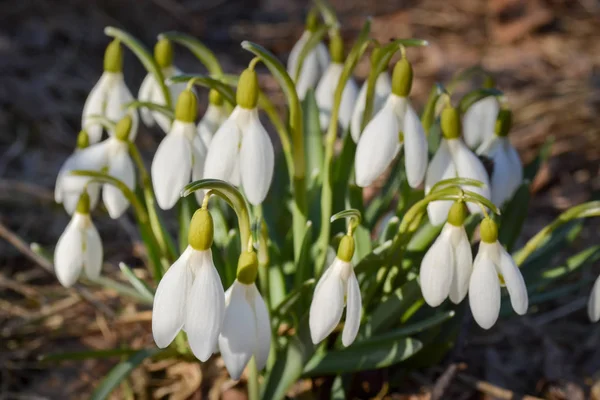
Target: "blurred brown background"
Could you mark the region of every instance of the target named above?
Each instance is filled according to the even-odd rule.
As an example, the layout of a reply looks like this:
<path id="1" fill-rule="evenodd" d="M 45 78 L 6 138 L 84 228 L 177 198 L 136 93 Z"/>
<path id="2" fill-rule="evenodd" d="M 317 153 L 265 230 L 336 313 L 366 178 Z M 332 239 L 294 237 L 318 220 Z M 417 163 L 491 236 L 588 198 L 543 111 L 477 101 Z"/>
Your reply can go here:
<path id="1" fill-rule="evenodd" d="M 309 2 L 277 0 L 103 0 L 3 0 L 0 4 L 0 223 L 11 231 L 4 234 L 53 247 L 69 218 L 53 201 L 53 187 L 58 169 L 74 146 L 84 100 L 101 73 L 103 50 L 108 42 L 102 28 L 110 24 L 129 31 L 151 48 L 158 32 L 180 30 L 196 36 L 216 52 L 227 72 L 239 72 L 251 58 L 238 44 L 246 39 L 258 42 L 284 59 L 301 32 Z M 342 34 L 349 44 L 367 15 L 373 17 L 373 36 L 383 42 L 396 37 L 419 37 L 432 43 L 428 48 L 408 50 L 415 67 L 413 94 L 416 105 L 422 105 L 433 82 L 447 82 L 459 70 L 479 63 L 494 74 L 514 110 L 515 126 L 510 137 L 527 163 L 550 135 L 555 138 L 551 160 L 543 167 L 534 184 L 535 198 L 525 230 L 526 239 L 566 207 L 599 197 L 600 139 L 600 0 L 469 0 L 383 1 L 331 0 L 342 22 Z M 126 344 L 138 346 L 150 344 L 147 309 L 137 310 L 108 291 L 94 294 L 114 312 L 126 306 L 119 317 L 107 315 L 72 292 L 66 293 L 57 287 L 53 278 L 4 241 L 0 241 L 0 398 L 11 398 L 17 391 L 52 399 L 66 392 L 71 397 L 84 399 L 100 376 L 112 365 L 112 361 L 50 365 L 37 362 L 37 355 L 58 349 L 105 348 Z M 501 324 L 486 336 L 478 329 L 467 340 L 469 349 L 459 352 L 459 359 L 467 361 L 470 374 L 518 392 L 538 393 L 548 398 L 580 399 L 580 389 L 594 385 L 593 374 L 600 366 L 600 329 L 587 323 L 583 309 L 589 286 L 559 302 L 568 323 L 557 325 L 552 315 L 541 321 L 527 317 Z M 125 217 L 118 221 L 95 219 L 104 241 L 108 273 L 115 274 L 117 261 L 135 261 L 136 248 L 131 256 L 131 240 L 137 236 L 131 220 Z M 205 393 L 220 380 L 193 365 L 171 373 L 190 378 L 156 383 L 147 374 L 135 381 L 158 390 L 173 382 L 185 381 L 184 389 L 202 386 Z M 134 95 L 146 72 L 130 52 L 126 57 L 125 78 Z M 159 132 L 142 131 L 137 139 L 148 161 L 161 137 Z M 438 370 L 416 374 L 408 385 L 415 394 L 436 381 Z M 198 62 L 182 48 L 176 50 L 176 64 L 186 72 L 200 71 Z M 581 245 L 599 241 L 598 223 L 591 223 L 582 234 Z M 281 103 L 276 82 L 263 71 L 260 83 Z M 474 385 L 463 384 L 451 398 L 476 398 Z M 369 70 L 366 60 L 357 68 L 357 78 L 362 80 Z"/>

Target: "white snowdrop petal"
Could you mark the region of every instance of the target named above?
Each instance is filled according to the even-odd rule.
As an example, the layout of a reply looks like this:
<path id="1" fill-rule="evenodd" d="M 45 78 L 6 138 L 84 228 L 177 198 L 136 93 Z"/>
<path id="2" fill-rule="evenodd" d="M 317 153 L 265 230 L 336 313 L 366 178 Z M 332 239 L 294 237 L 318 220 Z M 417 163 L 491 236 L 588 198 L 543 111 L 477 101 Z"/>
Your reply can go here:
<path id="1" fill-rule="evenodd" d="M 99 233 L 88 215 L 88 224 L 89 224 L 85 230 L 85 246 L 83 256 L 83 269 L 87 277 L 92 280 L 99 278 L 101 272 L 103 259 L 103 245 Z"/>
<path id="2" fill-rule="evenodd" d="M 499 103 L 495 97 L 489 96 L 473 104 L 465 113 L 463 120 L 463 136 L 466 143 L 470 148 L 475 148 L 485 141 L 489 137 L 493 135 L 495 131 L 495 125 L 499 110 Z"/>
<path id="3" fill-rule="evenodd" d="M 355 143 L 358 143 L 361 131 L 360 127 L 361 127 L 364 112 L 365 108 L 367 88 L 367 82 L 365 81 L 361 87 L 357 97 L 355 105 L 352 114 L 350 129 L 351 136 Z"/>
<path id="4" fill-rule="evenodd" d="M 203 362 L 209 359 L 216 345 L 225 313 L 225 303 L 224 290 L 219 276 L 213 262 L 211 249 L 204 251 L 193 251 L 188 261 L 189 265 L 196 273 L 190 291 L 187 302 L 185 321 L 185 327 L 191 349 L 195 356 Z"/>
<path id="5" fill-rule="evenodd" d="M 460 303 L 466 296 L 468 292 L 470 278 L 472 273 L 472 269 L 473 259 L 470 242 L 466 233 L 464 227 L 456 227 L 446 224 L 452 231 L 451 238 L 454 260 L 454 272 L 451 286 L 450 287 L 449 297 L 452 302 L 456 304 Z"/>
<path id="6" fill-rule="evenodd" d="M 309 315 L 309 323 L 312 341 L 315 345 L 320 342 L 332 332 L 340 321 L 343 312 L 344 304 L 344 288 L 341 278 L 335 269 L 337 263 L 343 262 L 337 259 L 333 265 L 329 267 L 331 270 L 329 274 L 325 273 L 321 278 L 315 290 L 311 304 Z"/>
<path id="7" fill-rule="evenodd" d="M 354 106 L 351 122 L 351 134 L 355 143 L 357 143 L 360 135 L 363 116 L 366 104 L 366 96 L 368 87 L 368 83 L 366 80 L 361 87 Z M 391 91 L 391 81 L 388 73 L 385 71 L 378 76 L 375 84 L 375 88 L 373 102 L 372 116 L 377 114 L 383 107 Z"/>
<path id="8" fill-rule="evenodd" d="M 406 174 L 409 185 L 413 188 L 417 188 L 423 181 L 427 170 L 428 160 L 428 145 L 424 130 L 422 126 L 419 118 L 412 106 L 408 103 L 404 119 L 403 129 L 404 131 L 404 151 Z"/>
<path id="9" fill-rule="evenodd" d="M 151 176 L 158 205 L 164 210 L 172 208 L 176 203 L 180 196 L 180 192 L 190 180 L 192 165 L 192 154 L 191 145 L 184 132 L 187 128 L 183 122 L 175 121 L 172 130 L 163 140 L 160 144 L 155 154 L 151 168 Z M 189 124 L 192 128 L 193 130 L 195 125 Z"/>
<path id="10" fill-rule="evenodd" d="M 342 342 L 345 347 L 350 346 L 354 341 L 360 328 L 360 324 L 362 307 L 362 300 L 358 281 L 353 271 L 352 270 L 347 282 L 347 293 L 346 316 L 345 322 L 342 334 Z"/>
<path id="11" fill-rule="evenodd" d="M 354 79 L 351 76 L 347 81 L 342 94 L 342 99 L 340 104 L 338 120 L 344 132 L 347 130 L 350 125 L 351 120 L 354 107 L 357 101 L 358 93 L 359 89 Z M 335 92 L 335 86 L 334 89 Z"/>
<path id="12" fill-rule="evenodd" d="M 153 304 L 152 323 L 152 331 L 155 342 L 159 348 L 165 348 L 171 343 L 181 329 L 185 320 L 187 296 L 192 283 L 192 276 L 191 271 L 187 264 L 192 251 L 190 246 L 184 252 L 167 271 L 161 280 L 156 290 Z"/>
<path id="13" fill-rule="evenodd" d="M 512 179 L 511 174 L 511 169 L 509 164 L 509 160 L 503 146 L 497 146 L 491 155 L 489 155 L 492 159 L 494 163 L 493 171 L 491 179 L 491 199 L 493 203 L 500 207 L 511 197 L 510 189 L 510 183 Z"/>
<path id="14" fill-rule="evenodd" d="M 433 186 L 439 181 L 456 177 L 456 172 L 449 149 L 447 141 L 442 139 L 440 146 L 429 164 L 425 178 L 425 194 L 428 194 Z M 427 208 L 429 220 L 434 225 L 442 225 L 447 219 L 448 213 L 453 203 L 453 201 L 436 201 L 429 203 Z"/>
<path id="15" fill-rule="evenodd" d="M 481 253 L 481 246 L 480 251 L 474 262 L 473 269 L 469 285 L 469 303 L 474 318 L 478 325 L 484 329 L 489 329 L 494 325 L 499 315 L 500 309 L 500 284 L 495 267 L 491 259 L 486 255 Z"/>
<path id="16" fill-rule="evenodd" d="M 423 296 L 428 305 L 432 307 L 437 307 L 448 297 L 454 273 L 453 269 L 454 259 L 448 232 L 442 232 L 427 252 L 422 261 L 420 271 L 420 283 Z"/>
<path id="17" fill-rule="evenodd" d="M 250 119 L 249 125 L 244 129 L 242 137 L 242 144 L 240 154 L 240 169 L 242 185 L 245 194 L 249 202 L 254 205 L 258 205 L 263 202 L 269 190 L 273 176 L 274 168 L 274 149 L 268 134 L 257 117 Z"/>
<path id="18" fill-rule="evenodd" d="M 118 74 L 119 76 L 115 78 L 114 82 L 110 89 L 108 90 L 106 104 L 106 117 L 112 121 L 117 122 L 125 116 L 127 112 L 125 105 L 134 100 L 132 95 L 126 85 L 122 74 Z"/>
<path id="19" fill-rule="evenodd" d="M 317 58 L 320 70 L 320 74 L 323 74 L 328 67 L 331 61 L 327 47 L 321 42 L 316 47 Z"/>
<path id="20" fill-rule="evenodd" d="M 474 179 L 484 183 L 483 187 L 467 186 L 464 188 L 479 194 L 488 199 L 491 199 L 490 184 L 486 169 L 478 158 L 460 139 L 455 139 L 447 140 L 458 177 Z M 481 209 L 477 204 L 468 202 L 467 205 L 471 213 L 482 213 Z"/>
<path id="21" fill-rule="evenodd" d="M 219 336 L 219 348 L 227 369 L 232 379 L 237 381 L 241 376 L 243 371 L 253 354 L 256 344 L 256 324 L 252 308 L 246 298 L 246 288 L 236 280 L 233 285 L 230 297 L 229 303 L 226 308 L 221 334 Z"/>
<path id="22" fill-rule="evenodd" d="M 261 295 L 254 284 L 251 289 L 254 293 L 254 303 L 253 308 L 255 313 L 257 342 L 254 354 L 258 370 L 262 370 L 265 366 L 267 362 L 270 350 L 271 340 L 271 327 L 267 307 Z"/>
<path id="23" fill-rule="evenodd" d="M 131 190 L 135 190 L 135 168 L 133 162 L 130 157 L 126 145 L 122 148 L 121 143 L 117 143 L 121 148 L 115 150 L 110 159 L 108 165 L 108 174 L 120 180 Z M 103 201 L 111 218 L 115 219 L 121 216 L 128 207 L 130 203 L 119 189 L 113 185 L 104 184 L 102 193 Z"/>
<path id="24" fill-rule="evenodd" d="M 90 143 L 93 144 L 99 142 L 102 137 L 103 128 L 100 124 L 91 122 L 91 118 L 94 116 L 105 116 L 105 104 L 108 94 L 108 92 L 115 80 L 115 74 L 104 72 L 90 92 L 85 102 L 82 114 L 82 127 L 88 132 Z"/>
<path id="25" fill-rule="evenodd" d="M 156 85 L 156 81 L 153 74 L 148 73 L 142 82 L 138 94 L 138 100 L 142 102 L 148 102 L 152 100 L 152 93 Z M 154 120 L 153 116 L 152 111 L 145 107 L 140 109 L 141 117 L 143 122 L 146 126 L 151 127 L 154 125 Z"/>
<path id="26" fill-rule="evenodd" d="M 204 169 L 204 178 L 211 178 L 224 180 L 238 186 L 230 180 L 239 156 L 239 150 L 241 143 L 241 132 L 236 121 L 237 116 L 244 112 L 241 108 L 237 107 L 230 116 L 216 132 L 211 141 L 207 154 Z"/>
<path id="27" fill-rule="evenodd" d="M 219 128 L 225 121 L 228 115 L 224 106 L 220 106 L 209 104 L 204 115 L 199 122 L 197 128 L 197 134 L 199 135 L 207 150 L 210 145 L 213 136 Z"/>
<path id="28" fill-rule="evenodd" d="M 515 312 L 520 315 L 524 315 L 527 311 L 528 305 L 528 295 L 526 286 L 522 274 L 511 256 L 505 250 L 500 243 L 496 242 L 496 246 L 498 247 L 499 259 L 498 266 L 506 285 L 508 291 L 512 306 Z"/>
<path id="29" fill-rule="evenodd" d="M 588 315 L 589 319 L 593 322 L 598 322 L 600 319 L 600 275 L 596 280 L 594 284 L 588 301 L 587 308 Z"/>
<path id="30" fill-rule="evenodd" d="M 400 149 L 400 143 L 398 139 L 399 126 L 398 121 L 393 109 L 393 104 L 390 102 L 368 123 L 358 142 L 355 155 L 355 174 L 356 184 L 361 187 L 366 187 L 370 185 L 386 170 L 397 155 Z"/>
<path id="31" fill-rule="evenodd" d="M 83 255 L 83 231 L 82 227 L 85 217 L 79 214 L 75 214 L 60 237 L 55 248 L 54 261 L 55 273 L 60 283 L 65 287 L 70 287 L 76 282 L 81 272 L 84 260 Z"/>
<path id="32" fill-rule="evenodd" d="M 506 138 L 506 151 L 507 157 L 509 164 L 510 170 L 509 193 L 508 199 L 510 200 L 516 191 L 521 185 L 523 182 L 523 167 L 518 153 L 514 147 L 513 147 L 508 138 Z"/>
<path id="33" fill-rule="evenodd" d="M 325 71 L 316 88 L 315 97 L 319 110 L 319 117 L 321 130 L 324 131 L 328 128 L 334 101 L 334 93 L 343 69 L 343 65 L 339 63 L 331 63 Z"/>

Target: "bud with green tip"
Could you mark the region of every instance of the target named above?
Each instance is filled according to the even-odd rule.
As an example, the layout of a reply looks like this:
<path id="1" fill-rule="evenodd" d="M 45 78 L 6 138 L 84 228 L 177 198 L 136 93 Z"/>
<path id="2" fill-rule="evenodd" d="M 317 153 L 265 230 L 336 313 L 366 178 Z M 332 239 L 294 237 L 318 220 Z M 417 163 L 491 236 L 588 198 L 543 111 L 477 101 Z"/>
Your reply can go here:
<path id="1" fill-rule="evenodd" d="M 500 109 L 500 105 L 496 96 L 488 96 L 472 104 L 466 111 L 462 119 L 463 125 L 463 138 L 465 142 L 470 148 L 474 149 L 486 142 L 490 138 L 494 136 L 496 122 Z"/>
<path id="2" fill-rule="evenodd" d="M 448 106 L 443 109 L 441 116 L 441 128 L 444 138 L 449 139 L 455 139 L 461 137 L 461 121 L 459 112 L 456 108 Z"/>
<path id="3" fill-rule="evenodd" d="M 77 139 L 77 149 L 82 149 L 87 148 L 90 144 L 89 136 L 86 130 L 82 129 L 79 133 Z"/>
<path id="4" fill-rule="evenodd" d="M 256 252 L 252 251 L 242 252 L 238 260 L 237 273 L 236 272 L 237 280 L 241 283 L 248 285 L 253 284 L 256 280 L 258 272 L 258 258 Z"/>
<path id="5" fill-rule="evenodd" d="M 197 116 L 197 99 L 195 94 L 190 90 L 184 90 L 180 95 L 177 100 L 175 112 L 175 119 L 182 122 L 191 123 L 195 123 Z"/>
<path id="6" fill-rule="evenodd" d="M 241 73 L 239 80 L 236 95 L 236 101 L 239 106 L 246 109 L 255 109 L 258 101 L 259 87 L 257 74 L 253 68 L 247 68 Z"/>
<path id="7" fill-rule="evenodd" d="M 104 71 L 112 73 L 121 73 L 123 65 L 123 52 L 121 44 L 118 39 L 114 39 L 107 47 L 105 51 L 104 60 Z"/>
<path id="8" fill-rule="evenodd" d="M 413 73 L 412 67 L 410 62 L 406 58 L 402 58 L 404 59 L 399 60 L 394 67 L 392 78 L 392 91 L 396 96 L 403 97 L 407 97 L 410 93 L 412 87 Z"/>
<path id="9" fill-rule="evenodd" d="M 173 47 L 171 41 L 165 38 L 158 40 L 154 48 L 154 57 L 156 61 L 160 68 L 168 68 L 173 65 L 174 53 Z"/>
<path id="10" fill-rule="evenodd" d="M 209 93 L 209 104 L 204 114 L 197 125 L 197 132 L 203 141 L 206 148 L 210 146 L 212 139 L 216 132 L 223 124 L 227 120 L 229 113 L 227 106 L 225 104 L 223 96 L 215 89 L 211 89 Z"/>
<path id="11" fill-rule="evenodd" d="M 512 126 L 512 112 L 507 109 L 502 109 L 499 113 L 496 121 L 495 130 L 496 135 L 502 137 L 506 137 L 508 134 Z"/>
<path id="12" fill-rule="evenodd" d="M 331 36 L 329 46 L 329 51 L 332 63 L 344 64 L 344 45 L 343 40 L 339 33 L 335 33 L 335 34 Z"/>
<path id="13" fill-rule="evenodd" d="M 126 142 L 128 141 L 131 134 L 131 130 L 133 125 L 133 121 L 130 115 L 127 115 L 121 119 L 117 124 L 115 128 L 115 136 L 118 140 Z"/>
<path id="14" fill-rule="evenodd" d="M 203 251 L 210 249 L 213 243 L 214 229 L 213 220 L 210 212 L 206 209 L 201 208 L 195 212 L 190 223 L 188 235 L 188 243 L 194 250 Z"/>

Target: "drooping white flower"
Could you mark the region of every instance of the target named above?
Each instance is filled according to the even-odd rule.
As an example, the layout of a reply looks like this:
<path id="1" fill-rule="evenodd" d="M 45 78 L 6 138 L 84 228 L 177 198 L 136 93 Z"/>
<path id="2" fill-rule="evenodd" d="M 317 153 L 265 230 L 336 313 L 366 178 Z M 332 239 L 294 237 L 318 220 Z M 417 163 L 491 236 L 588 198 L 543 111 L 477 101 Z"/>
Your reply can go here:
<path id="1" fill-rule="evenodd" d="M 254 205 L 261 204 L 267 195 L 273 177 L 274 167 L 274 149 L 268 134 L 260 121 L 256 105 L 258 93 L 256 89 L 258 86 L 256 74 L 253 70 L 247 69 L 242 74 L 237 94 L 237 105 L 229 117 L 217 131 L 212 139 L 206 158 L 203 177 L 225 180 L 234 185 L 241 185 L 249 202 Z"/>
<path id="2" fill-rule="evenodd" d="M 374 116 L 382 109 L 389 95 L 391 94 L 392 84 L 390 77 L 386 70 L 377 77 L 375 84 L 373 100 L 373 108 L 372 112 Z M 358 143 L 361 132 L 361 126 L 366 103 L 366 97 L 368 84 L 366 80 L 361 87 L 353 110 L 351 122 L 351 134 L 355 143 Z"/>
<path id="3" fill-rule="evenodd" d="M 296 83 L 296 89 L 298 96 L 301 100 L 305 97 L 308 90 L 314 88 L 329 64 L 329 56 L 327 49 L 323 43 L 318 43 L 311 51 L 307 53 L 304 59 L 300 74 Z M 288 73 L 293 79 L 296 77 L 299 66 L 299 60 L 300 54 L 304 46 L 312 34 L 311 28 L 307 26 L 307 30 L 303 32 L 300 38 L 293 47 L 288 58 L 287 69 Z"/>
<path id="4" fill-rule="evenodd" d="M 226 293 L 226 310 L 221 332 L 218 340 L 220 352 L 229 373 L 232 379 L 238 380 L 253 355 L 259 371 L 266 365 L 270 350 L 271 336 L 271 329 L 267 307 L 255 284 L 251 283 L 245 284 L 236 279 Z"/>
<path id="5" fill-rule="evenodd" d="M 442 125 L 443 137 L 436 153 L 430 162 L 425 179 L 425 194 L 427 195 L 435 184 L 442 180 L 459 177 L 473 179 L 483 183 L 483 187 L 465 186 L 465 189 L 479 194 L 488 199 L 491 197 L 489 178 L 484 166 L 477 156 L 466 146 L 460 137 L 460 126 L 456 109 L 447 107 L 442 114 Z M 440 200 L 429 203 L 427 209 L 430 222 L 434 225 L 441 225 L 446 219 L 453 201 Z M 481 213 L 480 207 L 473 203 L 467 203 L 470 213 Z M 444 123 L 445 118 L 453 123 Z"/>
<path id="6" fill-rule="evenodd" d="M 512 307 L 517 314 L 523 315 L 527 312 L 528 304 L 528 295 L 524 280 L 519 269 L 512 258 L 497 240 L 497 226 L 491 219 L 485 218 L 481 225 L 481 241 L 478 253 L 474 261 L 469 286 L 469 304 L 475 320 L 482 328 L 489 329 L 494 325 L 499 315 L 501 303 L 501 286 L 507 287 Z"/>
<path id="7" fill-rule="evenodd" d="M 319 82 L 315 93 L 315 97 L 319 110 L 319 115 L 321 130 L 324 131 L 328 128 L 330 122 L 334 101 L 335 92 L 343 70 L 343 64 L 338 62 L 331 62 Z M 348 129 L 352 116 L 352 112 L 358 96 L 358 88 L 356 83 L 351 76 L 347 81 L 344 88 L 339 109 L 338 122 L 344 131 Z"/>
<path id="8" fill-rule="evenodd" d="M 212 258 L 211 246 L 213 237 L 212 219 L 207 209 L 199 209 L 194 215 L 190 224 L 189 245 L 183 253 L 167 271 L 159 283 L 154 298 L 152 320 L 152 329 L 154 340 L 159 348 L 166 348 L 183 328 L 186 332 L 191 349 L 195 356 L 202 361 L 206 361 L 212 354 L 216 346 L 225 313 L 225 299 L 223 287 Z"/>
<path id="9" fill-rule="evenodd" d="M 196 133 L 195 121 L 197 113 L 197 99 L 191 90 L 184 90 L 177 101 L 176 116 L 169 132 L 161 142 L 155 154 L 151 167 L 151 176 L 158 205 L 164 210 L 172 208 L 177 202 L 180 197 L 180 192 L 191 180 L 198 180 L 202 178 L 206 153 L 206 149 L 202 140 Z M 197 202 L 202 203 L 203 195 L 201 191 L 196 191 Z"/>
<path id="10" fill-rule="evenodd" d="M 90 198 L 85 190 L 81 195 L 77 208 L 71 220 L 60 237 L 57 243 L 54 255 L 54 263 L 56 276 L 61 284 L 65 287 L 69 287 L 76 283 L 83 270 L 88 279 L 94 280 L 98 278 L 101 271 L 103 256 L 103 251 L 101 239 L 92 221 L 89 213 L 90 207 Z"/>
<path id="11" fill-rule="evenodd" d="M 462 120 L 463 126 L 463 135 L 465 143 L 471 148 L 474 149 L 478 147 L 494 134 L 496 121 L 500 109 L 498 99 L 493 96 L 488 96 L 476 102 L 468 108 L 464 115 Z"/>
<path id="12" fill-rule="evenodd" d="M 358 142 L 355 157 L 355 172 L 357 185 L 363 187 L 371 185 L 389 166 L 398 154 L 404 144 L 405 164 L 407 179 L 410 186 L 416 188 L 422 183 L 428 164 L 427 142 L 423 128 L 417 115 L 406 97 L 409 93 L 412 80 L 412 70 L 407 60 L 403 59 L 397 63 L 394 69 L 394 90 L 389 95 L 383 107 L 367 125 Z"/>
<path id="13" fill-rule="evenodd" d="M 523 181 L 523 168 L 518 153 L 511 143 L 507 135 L 510 128 L 511 119 L 509 110 L 501 110 L 498 117 L 497 132 L 488 138 L 478 149 L 477 153 L 491 158 L 493 162 L 493 171 L 491 177 L 491 199 L 493 203 L 500 207 L 507 201 L 510 200 Z"/>
<path id="14" fill-rule="evenodd" d="M 137 112 L 127 109 L 125 105 L 135 100 L 125 83 L 122 71 L 122 50 L 119 41 L 115 40 L 107 48 L 104 61 L 104 71 L 99 80 L 89 93 L 85 103 L 82 115 L 82 127 L 88 131 L 90 143 L 96 143 L 100 141 L 102 137 L 103 126 L 97 121 L 93 121 L 95 116 L 99 116 L 104 117 L 114 122 L 121 120 L 125 115 L 129 114 L 132 117 L 133 127 L 131 131 L 133 137 L 128 138 L 132 140 L 137 132 L 138 118 Z"/>
<path id="15" fill-rule="evenodd" d="M 200 120 L 197 126 L 197 133 L 202 140 L 206 148 L 208 149 L 214 135 L 221 125 L 227 120 L 229 113 L 219 92 L 213 89 L 211 89 L 209 96 L 209 104 L 203 116 Z"/>
<path id="16" fill-rule="evenodd" d="M 467 294 L 472 270 L 473 260 L 470 243 L 463 225 L 467 213 L 464 203 L 455 203 L 451 209 L 449 217 L 440 234 L 425 255 L 422 261 L 420 271 L 420 282 L 424 300 L 432 307 L 437 307 L 449 296 L 451 301 L 456 304 L 460 303 Z"/>
<path id="17" fill-rule="evenodd" d="M 596 280 L 594 284 L 588 301 L 587 308 L 588 316 L 591 322 L 598 322 L 600 319 L 600 275 Z"/>

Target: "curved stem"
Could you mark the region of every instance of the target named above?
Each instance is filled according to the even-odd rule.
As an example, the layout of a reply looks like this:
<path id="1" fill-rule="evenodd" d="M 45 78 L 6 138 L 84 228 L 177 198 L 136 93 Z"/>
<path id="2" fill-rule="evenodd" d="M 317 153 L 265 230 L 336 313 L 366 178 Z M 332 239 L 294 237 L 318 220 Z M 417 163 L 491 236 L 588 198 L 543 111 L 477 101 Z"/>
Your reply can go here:
<path id="1" fill-rule="evenodd" d="M 169 32 L 158 34 L 158 39 L 167 39 L 177 43 L 189 49 L 196 57 L 207 69 L 210 75 L 219 76 L 223 74 L 222 68 L 215 54 L 205 45 L 197 39 L 189 35 L 175 31 Z"/>

